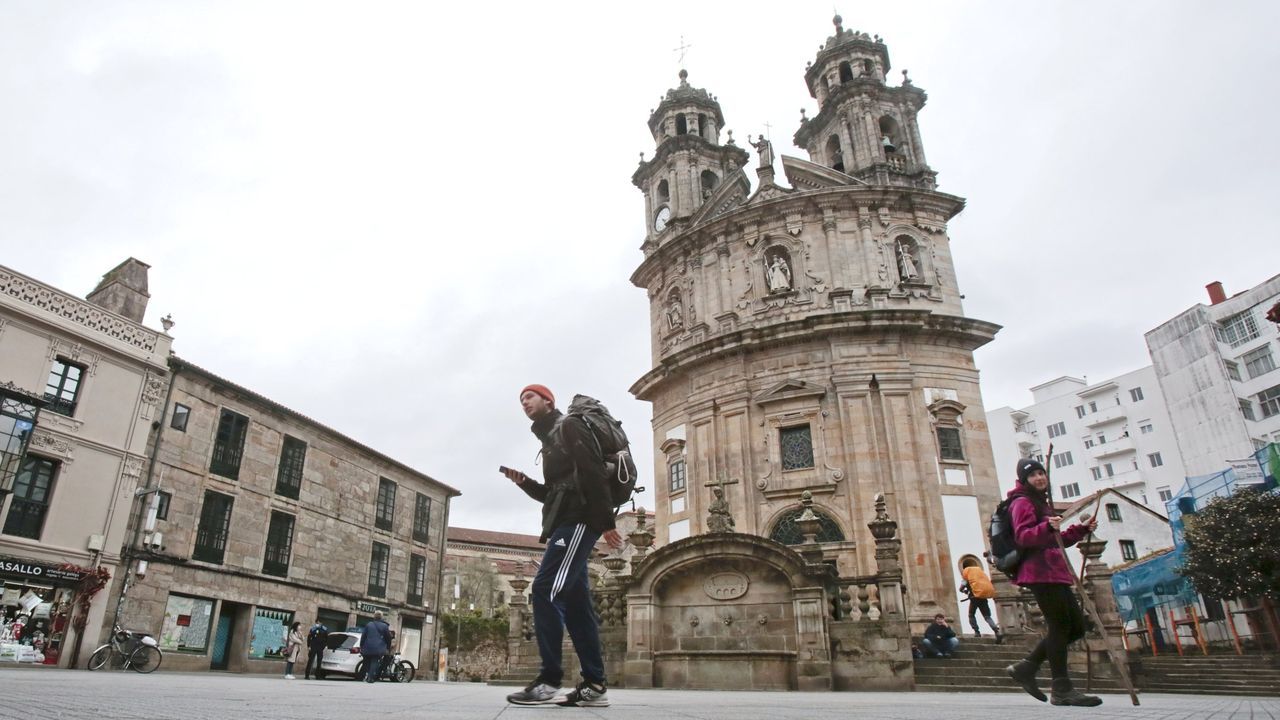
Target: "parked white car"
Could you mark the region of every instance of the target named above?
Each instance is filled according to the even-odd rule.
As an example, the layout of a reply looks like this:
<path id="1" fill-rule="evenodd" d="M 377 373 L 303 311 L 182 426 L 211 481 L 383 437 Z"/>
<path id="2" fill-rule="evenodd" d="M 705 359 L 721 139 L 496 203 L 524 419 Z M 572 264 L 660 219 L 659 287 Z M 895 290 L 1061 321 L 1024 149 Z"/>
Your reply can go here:
<path id="1" fill-rule="evenodd" d="M 321 668 L 315 672 L 317 679 L 323 679 L 332 674 L 349 676 L 353 679 L 363 679 L 365 673 L 363 657 L 360 653 L 359 643 L 360 633 L 351 631 L 338 631 L 329 633 L 321 661 Z M 384 673 L 383 678 L 401 682 L 411 682 L 416 674 L 415 666 L 407 660 L 402 660 L 397 653 L 394 657 L 395 664 L 393 669 Z"/>

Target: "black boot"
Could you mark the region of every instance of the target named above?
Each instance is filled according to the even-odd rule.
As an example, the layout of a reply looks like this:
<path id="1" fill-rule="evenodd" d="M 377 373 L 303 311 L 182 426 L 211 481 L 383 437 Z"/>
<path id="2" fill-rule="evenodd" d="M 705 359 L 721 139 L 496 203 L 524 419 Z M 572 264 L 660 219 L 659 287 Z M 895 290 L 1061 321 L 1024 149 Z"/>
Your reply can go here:
<path id="1" fill-rule="evenodd" d="M 1062 706 L 1075 706 L 1092 707 L 1102 704 L 1102 699 L 1096 696 L 1088 695 L 1075 690 L 1069 678 L 1053 678 L 1052 683 L 1052 691 L 1051 704 Z"/>
<path id="2" fill-rule="evenodd" d="M 1024 659 L 1006 667 L 1007 674 L 1029 694 L 1039 701 L 1044 702 L 1048 699 L 1038 686 L 1036 676 L 1039 667 L 1028 660 Z"/>

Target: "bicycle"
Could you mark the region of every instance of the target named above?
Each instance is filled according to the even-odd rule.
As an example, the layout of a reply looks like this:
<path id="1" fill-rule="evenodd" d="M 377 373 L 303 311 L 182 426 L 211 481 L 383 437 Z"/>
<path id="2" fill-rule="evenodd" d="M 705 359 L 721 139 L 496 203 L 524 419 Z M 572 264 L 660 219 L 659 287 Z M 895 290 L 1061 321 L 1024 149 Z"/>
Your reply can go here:
<path id="1" fill-rule="evenodd" d="M 402 683 L 412 682 L 416 675 L 416 668 L 410 661 L 401 659 L 398 653 L 393 656 L 387 656 L 382 659 L 378 674 L 376 679 Z M 359 680 L 364 677 L 364 664 L 363 659 L 355 668 L 353 678 Z"/>
<path id="2" fill-rule="evenodd" d="M 151 673 L 159 667 L 164 657 L 155 639 L 147 633 L 123 630 L 118 625 L 114 627 L 110 642 L 94 650 L 89 659 L 87 667 L 91 672 L 109 664 L 120 669 L 131 669 L 139 673 Z"/>

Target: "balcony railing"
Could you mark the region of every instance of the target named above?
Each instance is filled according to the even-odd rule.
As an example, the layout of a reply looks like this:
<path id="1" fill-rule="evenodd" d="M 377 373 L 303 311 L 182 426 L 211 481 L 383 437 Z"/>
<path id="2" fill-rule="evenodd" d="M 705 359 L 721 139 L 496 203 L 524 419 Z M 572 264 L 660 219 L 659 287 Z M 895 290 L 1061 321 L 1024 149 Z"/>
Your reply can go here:
<path id="1" fill-rule="evenodd" d="M 1084 420 L 1086 427 L 1092 428 L 1104 425 L 1115 421 L 1127 419 L 1127 410 L 1122 406 L 1112 406 L 1086 416 Z"/>
<path id="2" fill-rule="evenodd" d="M 1095 459 L 1101 459 L 1135 451 L 1135 447 L 1132 438 L 1126 436 L 1101 444 L 1094 445 L 1090 450 L 1091 456 Z"/>

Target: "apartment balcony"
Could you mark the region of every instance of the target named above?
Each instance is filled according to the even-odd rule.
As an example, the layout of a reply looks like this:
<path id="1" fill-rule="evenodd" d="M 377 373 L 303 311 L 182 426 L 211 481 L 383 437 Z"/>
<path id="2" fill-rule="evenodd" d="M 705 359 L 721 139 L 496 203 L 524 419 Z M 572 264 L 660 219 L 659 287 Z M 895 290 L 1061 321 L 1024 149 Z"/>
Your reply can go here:
<path id="1" fill-rule="evenodd" d="M 1039 444 L 1038 438 L 1034 434 L 1023 431 L 1019 431 L 1015 433 L 1015 439 L 1020 451 L 1024 451 L 1023 455 L 1025 458 L 1027 450 L 1038 448 Z"/>
<path id="2" fill-rule="evenodd" d="M 1127 419 L 1127 412 L 1125 408 L 1117 405 L 1105 408 L 1095 413 L 1088 415 L 1083 419 L 1086 427 L 1093 428 L 1114 422 Z"/>
<path id="3" fill-rule="evenodd" d="M 1136 448 L 1131 437 L 1124 436 L 1102 444 L 1095 444 L 1089 451 L 1092 458 L 1099 460 L 1127 453 L 1134 452 Z"/>
<path id="4" fill-rule="evenodd" d="M 1140 470 L 1127 470 L 1108 477 L 1104 477 L 1093 482 L 1092 487 L 1095 492 L 1101 490 L 1107 489 L 1120 490 L 1145 484 L 1145 478 Z"/>

